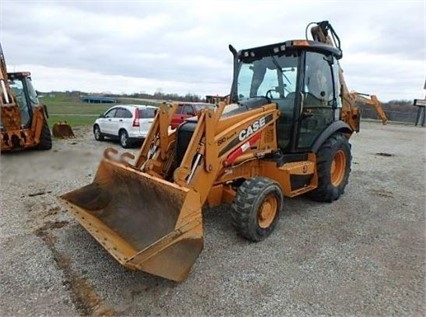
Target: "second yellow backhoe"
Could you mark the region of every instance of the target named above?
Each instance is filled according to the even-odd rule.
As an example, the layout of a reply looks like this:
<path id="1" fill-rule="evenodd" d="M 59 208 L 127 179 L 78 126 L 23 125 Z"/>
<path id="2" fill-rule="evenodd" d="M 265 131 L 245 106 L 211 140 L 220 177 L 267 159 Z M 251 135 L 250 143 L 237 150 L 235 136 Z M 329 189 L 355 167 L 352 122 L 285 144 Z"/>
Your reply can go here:
<path id="1" fill-rule="evenodd" d="M 49 150 L 52 146 L 51 134 L 47 121 L 47 111 L 46 107 L 40 104 L 32 84 L 30 72 L 21 72 L 7 73 L 6 64 L 1 45 L 0 46 L 0 105 L 1 113 L 0 136 L 1 152 L 5 152 L 30 148 L 34 148 L 42 150 Z"/>
<path id="2" fill-rule="evenodd" d="M 239 235 L 252 241 L 261 241 L 273 233 L 283 206 L 283 197 L 293 197 L 306 194 L 316 201 L 333 202 L 343 194 L 348 181 L 351 168 L 351 149 L 349 139 L 353 133 L 359 131 L 360 114 L 348 92 L 339 63 L 341 57 L 340 40 L 329 23 L 325 21 L 309 26 L 313 39 L 292 40 L 238 51 L 230 46 L 234 62 L 234 75 L 228 104 L 221 102 L 215 110 L 205 109 L 196 118 L 188 120 L 171 132 L 168 127 L 176 106 L 162 105 L 137 157 L 129 153 L 118 154 L 115 149 L 107 149 L 92 183 L 59 197 L 65 207 L 117 261 L 128 268 L 140 270 L 175 281 L 184 281 L 203 247 L 203 205 L 217 206 L 223 203 L 231 204 L 229 218 Z"/>
<path id="3" fill-rule="evenodd" d="M 30 72 L 7 72 L 6 64 L 1 44 L 0 47 L 0 108 L 1 112 L 0 131 L 0 138 L 1 152 L 6 152 L 17 151 L 27 149 L 50 150 L 52 147 L 52 136 L 48 124 L 48 116 L 47 107 L 40 103 L 36 92 L 32 84 L 31 76 Z M 74 135 L 70 126 L 66 123 L 61 122 L 54 125 L 54 135 L 60 137 L 73 137 Z"/>

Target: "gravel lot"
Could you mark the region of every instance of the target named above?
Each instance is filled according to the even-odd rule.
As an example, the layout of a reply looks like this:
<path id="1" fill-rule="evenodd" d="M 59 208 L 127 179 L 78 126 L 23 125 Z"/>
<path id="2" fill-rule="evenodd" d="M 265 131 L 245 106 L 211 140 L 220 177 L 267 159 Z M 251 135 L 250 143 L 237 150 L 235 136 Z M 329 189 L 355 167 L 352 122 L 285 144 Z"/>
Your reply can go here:
<path id="1" fill-rule="evenodd" d="M 1 219 L 0 224 L 1 260 L 0 316 L 129 315 L 178 315 L 182 316 L 221 315 L 301 316 L 305 315 L 422 316 L 426 315 L 425 281 L 426 246 L 425 219 L 426 129 L 412 126 L 393 125 L 383 126 L 374 122 L 363 122 L 361 132 L 352 138 L 353 161 L 351 177 L 345 193 L 337 202 L 330 204 L 313 202 L 303 197 L 285 201 L 285 210 L 274 233 L 262 243 L 250 243 L 237 236 L 231 225 L 227 208 L 205 209 L 205 247 L 187 280 L 179 284 L 139 272 L 130 271 L 119 265 L 57 202 L 57 196 L 91 182 L 105 147 L 112 144 L 95 142 L 89 129 L 74 130 L 78 138 L 72 140 L 55 140 L 52 151 L 16 153 L 1 155 Z"/>

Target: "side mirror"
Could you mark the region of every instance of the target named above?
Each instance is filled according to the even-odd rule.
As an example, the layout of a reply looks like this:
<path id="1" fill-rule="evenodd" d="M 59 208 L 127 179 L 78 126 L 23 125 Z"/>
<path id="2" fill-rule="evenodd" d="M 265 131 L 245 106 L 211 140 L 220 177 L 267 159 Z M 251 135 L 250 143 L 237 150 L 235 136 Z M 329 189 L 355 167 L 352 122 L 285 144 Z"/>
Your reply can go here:
<path id="1" fill-rule="evenodd" d="M 105 115 L 104 114 L 100 114 L 99 117 L 100 118 L 105 118 Z"/>

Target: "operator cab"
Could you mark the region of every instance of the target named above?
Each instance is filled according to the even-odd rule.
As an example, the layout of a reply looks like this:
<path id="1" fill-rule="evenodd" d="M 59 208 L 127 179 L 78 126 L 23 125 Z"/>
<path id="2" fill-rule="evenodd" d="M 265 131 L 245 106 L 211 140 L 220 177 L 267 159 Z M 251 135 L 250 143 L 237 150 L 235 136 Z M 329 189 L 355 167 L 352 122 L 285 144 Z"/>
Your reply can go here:
<path id="1" fill-rule="evenodd" d="M 9 86 L 18 106 L 20 110 L 21 118 L 21 123 L 22 127 L 27 128 L 31 126 L 33 114 L 33 107 L 37 106 L 40 103 L 35 90 L 32 84 L 30 74 L 29 72 L 17 72 L 13 73 L 8 73 Z"/>
<path id="2" fill-rule="evenodd" d="M 223 111 L 225 116 L 234 114 L 239 111 L 245 111 L 252 107 L 258 107 L 270 103 L 276 103 L 281 114 L 277 124 L 278 145 L 284 153 L 297 152 L 305 152 L 311 149 L 315 141 L 330 124 L 339 119 L 341 105 L 339 75 L 339 66 L 337 61 L 342 55 L 340 50 L 328 45 L 312 41 L 302 40 L 296 40 L 244 50 L 237 52 L 230 45 L 230 49 L 234 56 L 234 78 L 230 96 L 232 103 L 237 104 L 229 111 Z"/>

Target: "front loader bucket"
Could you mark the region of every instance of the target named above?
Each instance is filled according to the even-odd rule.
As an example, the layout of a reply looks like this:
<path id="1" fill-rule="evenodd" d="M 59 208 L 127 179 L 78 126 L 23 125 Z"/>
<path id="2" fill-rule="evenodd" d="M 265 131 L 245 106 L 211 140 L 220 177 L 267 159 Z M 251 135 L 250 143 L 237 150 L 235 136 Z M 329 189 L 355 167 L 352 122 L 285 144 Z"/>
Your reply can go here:
<path id="1" fill-rule="evenodd" d="M 115 259 L 128 268 L 141 270 L 161 277 L 179 282 L 185 279 L 203 247 L 202 216 L 200 199 L 199 194 L 191 190 L 152 176 L 117 162 L 104 158 L 101 162 L 93 183 L 59 197 L 66 207 L 76 218 L 80 223 Z"/>
<path id="2" fill-rule="evenodd" d="M 54 137 L 63 139 L 70 138 L 75 138 L 75 136 L 71 127 L 66 121 L 60 121 L 62 122 L 57 122 L 53 125 L 52 129 L 52 133 Z"/>

